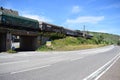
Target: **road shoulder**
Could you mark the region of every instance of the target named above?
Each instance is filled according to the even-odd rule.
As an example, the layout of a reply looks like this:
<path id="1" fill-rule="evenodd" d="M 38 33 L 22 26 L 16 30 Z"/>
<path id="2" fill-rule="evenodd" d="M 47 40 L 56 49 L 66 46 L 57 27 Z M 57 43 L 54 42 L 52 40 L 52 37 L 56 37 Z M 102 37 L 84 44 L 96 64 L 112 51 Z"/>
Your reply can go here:
<path id="1" fill-rule="evenodd" d="M 115 64 L 104 74 L 97 80 L 120 80 L 120 57 Z"/>

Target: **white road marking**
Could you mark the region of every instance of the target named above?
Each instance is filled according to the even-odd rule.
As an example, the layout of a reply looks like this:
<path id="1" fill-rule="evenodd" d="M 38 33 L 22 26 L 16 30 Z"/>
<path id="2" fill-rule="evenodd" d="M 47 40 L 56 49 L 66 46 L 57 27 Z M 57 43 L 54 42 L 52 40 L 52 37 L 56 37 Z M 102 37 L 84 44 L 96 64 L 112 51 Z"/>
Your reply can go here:
<path id="1" fill-rule="evenodd" d="M 82 57 L 78 58 L 76 58 L 69 60 L 72 61 L 78 60 L 84 58 Z"/>
<path id="2" fill-rule="evenodd" d="M 120 57 L 120 55 L 109 67 L 98 76 L 97 76 L 95 80 L 97 80 L 106 72 L 115 64 Z"/>
<path id="3" fill-rule="evenodd" d="M 14 64 L 18 63 L 29 62 L 29 60 L 25 60 L 21 61 L 17 61 L 4 63 L 0 63 L 0 65 L 3 65 Z"/>
<path id="4" fill-rule="evenodd" d="M 49 57 L 49 59 L 56 59 L 62 56 L 57 56 L 59 57 L 56 56 L 54 57 Z"/>
<path id="5" fill-rule="evenodd" d="M 44 66 L 36 67 L 23 70 L 14 72 L 9 73 L 12 74 L 13 74 L 25 72 L 33 70 L 39 69 L 51 66 L 52 65 L 46 65 Z"/>
<path id="6" fill-rule="evenodd" d="M 117 55 L 111 60 L 103 66 L 97 70 L 87 77 L 82 80 L 98 80 L 105 72 L 111 68 L 111 66 L 113 66 L 116 61 L 120 58 L 120 54 Z"/>
<path id="7" fill-rule="evenodd" d="M 13 58 L 15 56 L 0 56 L 0 58 Z"/>

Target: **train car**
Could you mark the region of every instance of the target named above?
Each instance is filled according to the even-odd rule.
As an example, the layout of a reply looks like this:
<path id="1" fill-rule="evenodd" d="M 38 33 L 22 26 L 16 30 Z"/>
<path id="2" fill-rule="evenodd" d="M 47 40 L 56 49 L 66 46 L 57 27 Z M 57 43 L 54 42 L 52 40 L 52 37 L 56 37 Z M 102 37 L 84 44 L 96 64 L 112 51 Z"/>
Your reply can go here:
<path id="1" fill-rule="evenodd" d="M 21 16 L 11 15 L 0 12 L 0 25 L 1 25 L 5 26 L 9 28 L 10 27 L 17 29 L 30 30 L 38 30 L 39 28 L 39 22 L 36 20 L 24 17 Z"/>
<path id="2" fill-rule="evenodd" d="M 68 36 L 72 36 L 76 37 L 78 35 L 77 32 L 69 29 L 64 28 L 63 32 L 62 33 Z"/>
<path id="3" fill-rule="evenodd" d="M 39 27 L 42 31 L 49 32 L 61 33 L 62 31 L 62 27 L 60 26 L 55 25 L 44 22 L 39 22 Z"/>
<path id="4" fill-rule="evenodd" d="M 94 36 L 91 34 L 85 34 L 85 38 L 88 39 L 90 39 Z"/>
<path id="5" fill-rule="evenodd" d="M 42 31 L 47 32 L 51 32 L 51 30 L 52 30 L 50 25 L 48 25 L 44 22 L 39 21 L 41 22 L 39 22 L 39 27 L 41 30 Z"/>
<path id="6" fill-rule="evenodd" d="M 82 32 L 78 30 L 76 30 L 77 34 L 77 37 L 83 37 L 83 32 Z"/>

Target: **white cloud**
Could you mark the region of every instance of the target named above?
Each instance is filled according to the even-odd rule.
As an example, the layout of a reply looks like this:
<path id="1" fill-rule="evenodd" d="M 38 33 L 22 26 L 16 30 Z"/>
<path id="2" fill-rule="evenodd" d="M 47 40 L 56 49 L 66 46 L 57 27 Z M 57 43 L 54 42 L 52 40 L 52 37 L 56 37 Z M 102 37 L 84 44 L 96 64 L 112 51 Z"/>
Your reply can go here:
<path id="1" fill-rule="evenodd" d="M 67 19 L 66 23 L 76 24 L 77 22 L 77 24 L 80 23 L 90 23 L 94 24 L 98 23 L 98 22 L 103 20 L 104 18 L 104 16 L 81 16 L 79 17 L 75 18 L 77 19 Z"/>
<path id="2" fill-rule="evenodd" d="M 47 18 L 44 16 L 35 15 L 27 14 L 22 14 L 22 16 L 27 17 L 33 19 L 35 19 L 39 21 L 52 22 L 52 20 Z"/>
<path id="3" fill-rule="evenodd" d="M 96 32 L 108 33 L 111 33 L 107 30 L 101 30 L 103 29 L 99 30 L 93 30 Z"/>
<path id="4" fill-rule="evenodd" d="M 72 9 L 72 13 L 78 13 L 83 9 L 78 6 L 73 6 Z"/>

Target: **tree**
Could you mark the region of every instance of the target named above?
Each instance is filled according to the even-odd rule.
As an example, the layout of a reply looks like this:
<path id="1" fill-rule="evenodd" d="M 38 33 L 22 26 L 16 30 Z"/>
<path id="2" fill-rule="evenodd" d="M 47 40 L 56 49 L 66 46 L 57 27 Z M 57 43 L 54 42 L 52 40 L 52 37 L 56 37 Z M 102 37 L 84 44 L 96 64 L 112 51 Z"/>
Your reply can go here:
<path id="1" fill-rule="evenodd" d="M 120 41 L 118 41 L 117 44 L 118 45 L 120 46 Z"/>

